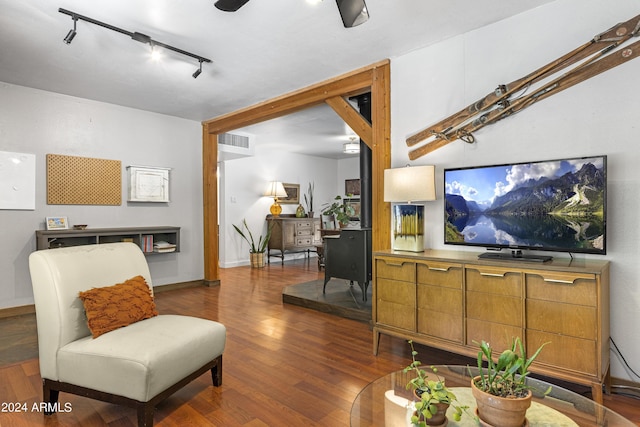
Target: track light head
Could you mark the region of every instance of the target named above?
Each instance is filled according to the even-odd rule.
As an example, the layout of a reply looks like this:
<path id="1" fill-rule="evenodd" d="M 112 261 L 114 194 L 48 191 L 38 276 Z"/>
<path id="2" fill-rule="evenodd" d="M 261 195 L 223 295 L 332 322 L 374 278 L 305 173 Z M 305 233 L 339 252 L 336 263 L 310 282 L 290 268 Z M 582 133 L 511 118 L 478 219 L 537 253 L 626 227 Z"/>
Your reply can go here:
<path id="1" fill-rule="evenodd" d="M 199 59 L 199 67 L 192 75 L 193 78 L 195 79 L 200 75 L 202 71 L 202 67 L 203 59 Z"/>
<path id="2" fill-rule="evenodd" d="M 76 30 L 76 26 L 78 17 L 74 15 L 72 16 L 73 22 L 73 29 L 70 30 L 63 40 L 65 44 L 70 44 L 76 35 L 77 34 Z"/>
<path id="3" fill-rule="evenodd" d="M 65 44 L 70 44 L 76 35 L 76 30 L 72 29 L 71 29 L 63 40 Z"/>

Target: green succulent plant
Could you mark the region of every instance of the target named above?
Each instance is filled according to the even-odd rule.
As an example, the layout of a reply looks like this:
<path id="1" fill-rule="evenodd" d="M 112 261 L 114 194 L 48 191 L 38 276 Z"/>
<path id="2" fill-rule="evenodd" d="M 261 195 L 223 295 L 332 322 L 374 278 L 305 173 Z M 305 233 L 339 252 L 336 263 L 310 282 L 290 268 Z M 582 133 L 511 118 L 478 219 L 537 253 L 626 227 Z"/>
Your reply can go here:
<path id="1" fill-rule="evenodd" d="M 523 397 L 530 388 L 527 384 L 527 378 L 530 374 L 529 370 L 530 366 L 542 350 L 547 343 L 542 344 L 534 353 L 531 357 L 527 358 L 526 350 L 520 338 L 513 338 L 511 346 L 502 352 L 498 357 L 497 362 L 493 360 L 493 350 L 489 344 L 483 340 L 479 343 L 480 350 L 477 357 L 479 376 L 475 383 L 479 389 L 495 396 L 504 397 Z M 483 367 L 483 360 L 487 361 L 487 368 Z M 550 389 L 545 392 L 548 393 Z"/>

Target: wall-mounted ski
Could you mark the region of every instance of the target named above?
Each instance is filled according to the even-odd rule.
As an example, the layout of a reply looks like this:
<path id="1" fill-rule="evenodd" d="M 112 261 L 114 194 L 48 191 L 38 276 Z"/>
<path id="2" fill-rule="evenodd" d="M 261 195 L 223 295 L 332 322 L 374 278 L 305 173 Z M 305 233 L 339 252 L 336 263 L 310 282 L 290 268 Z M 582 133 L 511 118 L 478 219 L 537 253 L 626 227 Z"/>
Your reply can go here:
<path id="1" fill-rule="evenodd" d="M 408 146 L 413 146 L 424 140 L 431 140 L 424 145 L 409 152 L 409 156 L 412 161 L 458 139 L 468 142 L 474 142 L 473 132 L 506 116 L 522 110 L 537 101 L 547 97 L 636 57 L 640 46 L 636 43 L 612 52 L 640 32 L 640 14 L 626 22 L 620 23 L 595 37 L 587 43 L 524 77 L 504 85 L 499 85 L 496 90 L 462 110 L 407 138 L 406 142 Z M 532 91 L 531 95 L 524 95 L 514 100 L 509 100 L 513 95 L 544 79 L 550 78 L 564 69 L 574 64 L 578 64 L 561 76 Z"/>

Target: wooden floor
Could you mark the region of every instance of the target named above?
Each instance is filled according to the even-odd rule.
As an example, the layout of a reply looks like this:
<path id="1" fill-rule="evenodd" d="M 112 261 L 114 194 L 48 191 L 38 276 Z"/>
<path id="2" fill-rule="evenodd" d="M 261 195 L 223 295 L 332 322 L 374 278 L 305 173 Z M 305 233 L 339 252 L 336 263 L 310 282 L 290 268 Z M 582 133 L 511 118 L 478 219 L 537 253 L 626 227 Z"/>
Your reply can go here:
<path id="1" fill-rule="evenodd" d="M 348 426 L 351 404 L 361 389 L 376 378 L 406 366 L 410 358 L 407 344 L 403 340 L 382 336 L 378 357 L 372 355 L 372 332 L 367 323 L 282 303 L 282 289 L 288 285 L 315 280 L 322 277 L 313 261 L 301 260 L 284 263 L 273 263 L 263 269 L 237 268 L 222 270 L 222 286 L 212 288 L 191 288 L 157 293 L 156 300 L 160 313 L 187 314 L 220 321 L 227 326 L 227 346 L 224 353 L 223 386 L 212 387 L 210 375 L 204 375 L 169 398 L 157 407 L 154 419 L 157 426 Z M 61 393 L 60 401 L 68 411 L 46 417 L 36 410 L 42 394 L 39 375 L 33 316 L 25 316 L 0 320 L 1 343 L 0 348 L 0 426 L 113 426 L 124 427 L 137 425 L 134 410 Z M 605 397 L 605 404 L 640 425 L 639 400 L 613 395 Z M 421 360 L 426 364 L 467 363 L 467 359 L 418 345 Z"/>

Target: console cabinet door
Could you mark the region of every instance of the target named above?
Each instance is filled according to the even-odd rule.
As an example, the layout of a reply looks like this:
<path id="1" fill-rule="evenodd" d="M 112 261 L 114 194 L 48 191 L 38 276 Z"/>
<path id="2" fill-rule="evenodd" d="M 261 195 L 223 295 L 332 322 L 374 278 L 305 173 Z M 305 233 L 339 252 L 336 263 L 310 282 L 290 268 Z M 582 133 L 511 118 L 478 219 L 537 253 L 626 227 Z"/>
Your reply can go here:
<path id="1" fill-rule="evenodd" d="M 416 291 L 415 276 L 416 264 L 412 262 L 402 262 L 377 258 L 375 262 L 376 274 L 376 323 L 412 332 L 416 332 Z"/>
<path id="2" fill-rule="evenodd" d="M 291 221 L 282 221 L 281 224 L 283 232 L 283 249 L 287 249 L 287 248 L 295 246 L 296 242 L 296 226 L 295 222 Z"/>
<path id="3" fill-rule="evenodd" d="M 533 351 L 543 343 L 548 342 L 544 350 L 537 359 L 537 363 L 545 363 L 593 375 L 597 374 L 599 330 L 597 294 L 597 279 L 595 275 L 585 274 L 544 272 L 538 274 L 530 273 L 526 274 L 527 297 L 526 302 L 527 318 L 527 351 Z"/>
<path id="4" fill-rule="evenodd" d="M 523 337 L 524 319 L 524 301 L 522 272 L 518 270 L 498 267 L 478 266 L 469 267 L 465 268 L 467 292 L 466 290 L 466 323 L 467 331 L 466 344 L 472 346 L 483 340 L 491 343 L 493 348 L 506 348 L 510 346 L 512 338 Z"/>
<path id="5" fill-rule="evenodd" d="M 463 343 L 463 295 L 462 291 L 463 277 L 463 269 L 461 264 L 455 264 L 429 261 L 417 263 L 417 332 L 423 334 L 458 343 Z"/>

